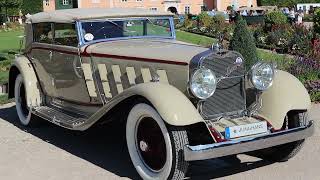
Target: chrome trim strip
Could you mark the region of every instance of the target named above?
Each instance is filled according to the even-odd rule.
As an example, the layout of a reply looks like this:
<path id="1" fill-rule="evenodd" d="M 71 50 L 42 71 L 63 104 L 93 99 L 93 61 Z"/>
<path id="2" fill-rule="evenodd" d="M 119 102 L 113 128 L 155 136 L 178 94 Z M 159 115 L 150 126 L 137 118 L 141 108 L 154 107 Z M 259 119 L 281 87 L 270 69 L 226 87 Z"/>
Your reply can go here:
<path id="1" fill-rule="evenodd" d="M 243 153 L 276 146 L 300 140 L 305 139 L 313 135 L 314 131 L 314 121 L 309 121 L 309 124 L 306 126 L 274 133 L 267 135 L 263 135 L 252 137 L 243 138 L 236 140 L 219 143 L 205 145 L 191 146 L 188 145 L 184 147 L 184 152 L 185 160 L 188 161 L 204 160 L 209 159 L 227 156 L 230 155 L 239 154 Z"/>

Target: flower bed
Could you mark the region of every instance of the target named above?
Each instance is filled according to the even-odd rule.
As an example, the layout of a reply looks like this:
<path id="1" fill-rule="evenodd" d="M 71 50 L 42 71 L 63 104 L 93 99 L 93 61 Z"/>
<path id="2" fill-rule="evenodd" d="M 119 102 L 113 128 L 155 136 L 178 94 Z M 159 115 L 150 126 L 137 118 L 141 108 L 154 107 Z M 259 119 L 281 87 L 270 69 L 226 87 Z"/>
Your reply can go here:
<path id="1" fill-rule="evenodd" d="M 292 60 L 283 60 L 289 62 L 280 62 L 281 69 L 288 71 L 294 75 L 303 83 L 310 93 L 312 101 L 316 102 L 320 102 L 320 93 L 319 89 L 320 83 L 320 68 L 319 64 L 320 58 L 320 35 L 316 36 L 317 31 L 307 28 L 302 25 L 291 25 L 287 23 L 282 18 L 278 21 L 282 23 L 273 22 L 267 26 L 256 25 L 248 26 L 254 37 L 257 47 L 284 54 L 291 54 L 289 55 L 299 57 Z M 226 40 L 230 41 L 234 33 L 235 25 L 222 21 L 222 19 L 210 17 L 204 14 L 195 19 L 197 20 L 187 19 L 178 26 L 181 30 L 206 36 L 217 38 L 221 32 L 224 34 Z M 224 47 L 228 49 L 228 46 Z"/>
<path id="2" fill-rule="evenodd" d="M 294 75 L 304 84 L 308 91 L 311 97 L 312 101 L 316 102 L 320 102 L 320 59 L 316 59 L 301 57 L 297 57 L 292 64 L 288 69 L 289 72 Z"/>

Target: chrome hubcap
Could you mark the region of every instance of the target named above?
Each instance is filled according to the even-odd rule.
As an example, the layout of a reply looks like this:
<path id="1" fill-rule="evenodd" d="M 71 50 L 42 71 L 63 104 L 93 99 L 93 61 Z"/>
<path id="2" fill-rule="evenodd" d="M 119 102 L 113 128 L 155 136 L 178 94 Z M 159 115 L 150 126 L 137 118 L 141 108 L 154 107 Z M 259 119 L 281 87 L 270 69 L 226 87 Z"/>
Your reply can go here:
<path id="1" fill-rule="evenodd" d="M 146 152 L 148 151 L 148 144 L 144 141 L 140 141 L 140 147 L 141 151 Z"/>

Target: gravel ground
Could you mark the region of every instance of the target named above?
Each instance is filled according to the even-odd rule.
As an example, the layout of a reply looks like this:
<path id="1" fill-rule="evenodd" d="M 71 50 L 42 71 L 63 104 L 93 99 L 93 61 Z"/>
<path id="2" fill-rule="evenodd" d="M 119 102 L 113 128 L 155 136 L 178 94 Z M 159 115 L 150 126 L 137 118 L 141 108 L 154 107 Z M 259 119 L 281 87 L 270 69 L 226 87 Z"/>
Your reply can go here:
<path id="1" fill-rule="evenodd" d="M 14 104 L 10 104 L 0 107 L 0 179 L 9 180 L 18 180 L 22 179 L 31 180 L 85 180 L 92 179 L 96 180 L 115 179 L 140 179 L 132 166 L 127 152 L 123 134 L 123 130 L 119 130 L 118 125 L 110 123 L 108 127 L 101 127 L 93 128 L 86 132 L 77 132 L 69 131 L 47 123 L 42 123 L 39 127 L 33 128 L 25 128 L 19 125 L 17 116 L 15 110 Z M 242 179 L 269 179 L 293 180 L 298 179 L 319 179 L 320 175 L 319 167 L 320 157 L 320 123 L 317 123 L 316 133 L 313 137 L 309 139 L 300 153 L 293 159 L 285 163 L 272 163 L 248 156 L 244 155 L 238 155 L 237 158 L 221 158 L 213 160 L 195 162 L 191 164 L 189 175 L 189 179 L 233 179 L 237 180 Z M 311 113 L 310 118 L 320 122 L 320 105 L 314 105 Z"/>

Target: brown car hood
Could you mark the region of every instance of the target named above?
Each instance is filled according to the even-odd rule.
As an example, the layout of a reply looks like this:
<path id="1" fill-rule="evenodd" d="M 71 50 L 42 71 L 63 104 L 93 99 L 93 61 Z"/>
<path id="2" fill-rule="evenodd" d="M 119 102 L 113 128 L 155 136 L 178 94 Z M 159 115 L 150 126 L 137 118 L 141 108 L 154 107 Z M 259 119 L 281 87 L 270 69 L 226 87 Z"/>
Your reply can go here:
<path id="1" fill-rule="evenodd" d="M 130 57 L 148 59 L 161 60 L 166 61 L 170 61 L 189 64 L 192 58 L 198 54 L 208 50 L 208 48 L 206 48 L 186 43 L 174 40 L 169 40 L 147 39 L 132 39 L 128 40 L 121 40 L 101 42 L 86 46 L 83 53 L 89 54 L 93 56 L 97 55 L 98 56 L 108 55 L 126 57 Z"/>

